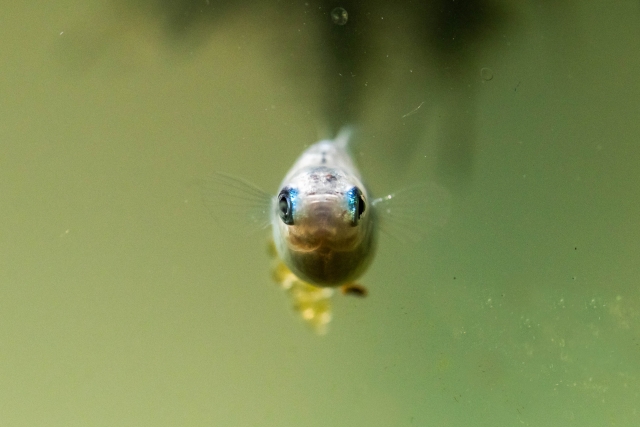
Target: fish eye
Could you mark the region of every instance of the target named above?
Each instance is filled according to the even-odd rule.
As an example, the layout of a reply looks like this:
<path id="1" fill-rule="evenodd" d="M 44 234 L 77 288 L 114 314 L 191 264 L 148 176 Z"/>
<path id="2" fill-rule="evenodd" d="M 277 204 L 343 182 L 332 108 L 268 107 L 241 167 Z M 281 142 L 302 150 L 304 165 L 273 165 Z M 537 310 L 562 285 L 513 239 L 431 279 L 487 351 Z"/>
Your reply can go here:
<path id="1" fill-rule="evenodd" d="M 365 211 L 366 207 L 366 203 L 365 202 L 364 197 L 361 192 L 359 195 L 358 211 L 357 209 L 358 217 L 359 220 Z"/>
<path id="2" fill-rule="evenodd" d="M 286 225 L 293 225 L 293 212 L 292 192 L 287 189 L 283 189 L 278 196 L 278 212 L 281 219 Z M 293 196 L 295 196 L 294 192 Z"/>
<path id="3" fill-rule="evenodd" d="M 366 209 L 366 205 L 362 191 L 358 187 L 354 187 L 347 192 L 347 196 L 349 211 L 351 217 L 352 225 L 356 226 L 364 213 Z"/>

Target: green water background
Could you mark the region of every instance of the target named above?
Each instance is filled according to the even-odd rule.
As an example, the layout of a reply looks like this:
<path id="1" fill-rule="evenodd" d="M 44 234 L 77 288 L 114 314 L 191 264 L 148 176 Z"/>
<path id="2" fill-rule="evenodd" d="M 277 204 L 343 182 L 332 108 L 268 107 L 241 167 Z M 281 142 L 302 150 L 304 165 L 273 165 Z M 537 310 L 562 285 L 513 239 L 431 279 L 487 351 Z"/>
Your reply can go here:
<path id="1" fill-rule="evenodd" d="M 402 8 L 374 4 L 368 12 L 367 55 L 359 59 L 357 74 L 346 76 L 358 102 L 334 90 L 343 84 L 324 65 L 322 27 L 331 24 L 329 15 L 308 12 L 314 4 L 239 4 L 209 25 L 201 22 L 184 32 L 158 4 L 68 0 L 49 4 L 18 2 L 1 6 L 0 52 L 0 425 L 5 426 L 625 426 L 640 425 L 640 191 L 640 2 L 493 2 L 501 22 L 489 21 L 486 38 L 462 37 L 460 50 L 443 52 L 414 38 Z M 237 236 L 210 219 L 191 183 L 219 169 L 243 177 L 272 191 L 303 148 L 316 140 L 322 128 L 337 125 L 342 115 L 327 114 L 334 99 L 361 128 L 357 159 L 372 190 L 380 195 L 428 178 L 450 189 L 454 205 L 447 226 L 414 246 L 383 238 L 376 260 L 362 280 L 371 290 L 367 299 L 337 298 L 329 335 L 316 337 L 295 317 L 284 294 L 270 281 L 266 238 Z M 190 14 L 219 4 L 204 2 Z"/>

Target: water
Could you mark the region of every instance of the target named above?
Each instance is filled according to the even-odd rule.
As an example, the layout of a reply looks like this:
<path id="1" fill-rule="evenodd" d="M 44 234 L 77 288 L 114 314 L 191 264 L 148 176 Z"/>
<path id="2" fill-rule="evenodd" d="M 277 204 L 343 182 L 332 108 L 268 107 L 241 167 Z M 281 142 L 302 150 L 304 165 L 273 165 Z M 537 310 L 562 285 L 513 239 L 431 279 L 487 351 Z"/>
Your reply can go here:
<path id="1" fill-rule="evenodd" d="M 332 7 L 317 3 L 294 5 L 283 15 L 281 7 L 178 3 L 169 11 L 156 4 L 66 1 L 46 8 L 29 3 L 3 7 L 3 59 L 0 173 L 1 238 L 0 287 L 0 419 L 2 426 L 187 425 L 361 426 L 487 425 L 631 426 L 640 422 L 640 299 L 637 256 L 640 108 L 638 5 L 500 3 L 440 16 L 434 3 L 416 11 L 380 4 L 341 4 L 350 13 L 347 25 L 337 26 L 329 19 Z M 239 175 L 272 191 L 304 146 L 344 121 L 357 122 L 361 131 L 357 158 L 372 190 L 379 195 L 427 178 L 450 188 L 454 202 L 448 225 L 413 247 L 386 239 L 364 281 L 370 292 L 366 299 L 337 298 L 329 334 L 319 338 L 304 327 L 269 277 L 270 262 L 263 237 L 242 238 L 212 222 L 190 182 L 220 170 Z M 492 79 L 483 79 L 482 68 L 491 69 Z M 422 22 L 423 32 L 407 31 Z"/>

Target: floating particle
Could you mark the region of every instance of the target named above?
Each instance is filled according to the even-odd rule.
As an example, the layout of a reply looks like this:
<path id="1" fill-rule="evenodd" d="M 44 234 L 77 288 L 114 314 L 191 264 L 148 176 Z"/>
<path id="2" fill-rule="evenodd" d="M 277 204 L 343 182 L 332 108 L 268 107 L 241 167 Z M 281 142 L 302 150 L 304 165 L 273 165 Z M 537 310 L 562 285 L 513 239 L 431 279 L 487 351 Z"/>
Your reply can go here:
<path id="1" fill-rule="evenodd" d="M 340 7 L 335 7 L 331 12 L 331 18 L 333 23 L 337 25 L 345 25 L 347 22 L 348 18 L 348 14 L 346 10 L 344 8 Z"/>

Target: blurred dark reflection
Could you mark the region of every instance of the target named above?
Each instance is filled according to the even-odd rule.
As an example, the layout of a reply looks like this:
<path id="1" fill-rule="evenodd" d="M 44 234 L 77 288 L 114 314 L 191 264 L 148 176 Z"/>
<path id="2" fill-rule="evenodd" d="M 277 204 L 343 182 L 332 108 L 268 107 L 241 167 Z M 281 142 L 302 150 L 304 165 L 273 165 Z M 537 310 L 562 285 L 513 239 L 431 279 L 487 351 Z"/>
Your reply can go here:
<path id="1" fill-rule="evenodd" d="M 476 109 L 475 105 L 476 91 L 479 75 L 481 54 L 498 41 L 499 33 L 511 19 L 505 7 L 490 0 L 434 0 L 386 2 L 380 0 L 358 1 L 311 0 L 296 2 L 241 0 L 138 0 L 130 3 L 114 0 L 118 8 L 131 7 L 150 16 L 159 25 L 168 42 L 173 43 L 188 39 L 192 45 L 205 42 L 213 34 L 213 30 L 231 14 L 235 16 L 249 10 L 271 8 L 278 13 L 290 16 L 297 26 L 301 17 L 319 29 L 321 49 L 315 52 L 323 69 L 312 71 L 321 77 L 323 116 L 318 121 L 335 130 L 346 124 L 360 123 L 365 110 L 366 77 L 374 75 L 382 54 L 376 51 L 382 31 L 386 31 L 382 39 L 393 39 L 396 30 L 403 40 L 410 40 L 411 56 L 416 64 L 428 62 L 431 72 L 420 80 L 415 78 L 397 96 L 404 105 L 418 105 L 409 96 L 419 92 L 439 94 L 436 99 L 423 97 L 425 111 L 436 105 L 441 113 L 437 163 L 440 177 L 452 184 L 463 184 L 471 178 L 474 160 Z M 427 124 L 418 117 L 403 121 L 400 114 L 386 125 L 393 139 L 388 142 L 384 153 L 392 164 L 404 164 L 412 157 Z M 275 61 L 283 62 L 283 78 L 296 83 L 295 75 L 305 72 L 303 57 L 287 55 L 287 50 L 302 49 L 284 35 L 284 47 Z M 332 22 L 331 11 L 338 6 L 348 11 L 348 21 L 343 26 Z M 400 25 L 383 27 L 385 15 L 393 17 Z M 387 83 L 377 80 L 379 88 Z M 265 26 L 271 25 L 265 17 Z"/>
<path id="2" fill-rule="evenodd" d="M 498 31 L 507 24 L 507 13 L 497 5 L 487 0 L 468 0 L 462 1 L 436 0 L 425 3 L 420 19 L 424 31 L 422 35 L 425 48 L 431 47 L 434 56 L 440 64 L 438 68 L 442 86 L 452 88 L 449 92 L 448 107 L 445 112 L 443 140 L 438 141 L 438 174 L 451 180 L 457 178 L 463 182 L 469 179 L 472 171 L 475 140 L 476 117 L 475 86 L 470 83 L 477 78 L 480 67 L 477 62 L 481 51 L 490 48 L 490 44 L 498 40 Z"/>

